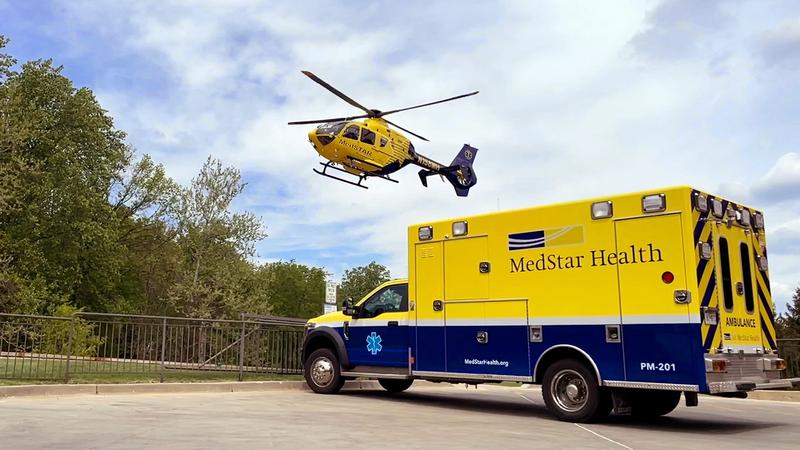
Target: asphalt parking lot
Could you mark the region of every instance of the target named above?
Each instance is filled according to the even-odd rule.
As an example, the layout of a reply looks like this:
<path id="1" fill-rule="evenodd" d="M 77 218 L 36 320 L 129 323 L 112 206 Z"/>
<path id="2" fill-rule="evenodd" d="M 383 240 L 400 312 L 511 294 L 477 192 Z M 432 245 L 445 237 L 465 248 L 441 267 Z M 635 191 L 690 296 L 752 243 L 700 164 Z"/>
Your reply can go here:
<path id="1" fill-rule="evenodd" d="M 57 397 L 22 397 L 1 399 L 0 449 L 121 449 L 158 448 L 170 449 L 267 448 L 549 448 L 636 449 L 669 448 L 798 448 L 800 437 L 800 403 L 709 398 L 702 398 L 698 408 L 680 407 L 669 416 L 645 423 L 622 417 L 612 417 L 604 423 L 581 425 L 553 420 L 545 410 L 539 389 L 509 388 L 496 386 L 478 387 L 425 385 L 412 387 L 407 393 L 391 395 L 379 390 L 345 391 L 340 395 L 326 396 L 303 391 L 171 394 L 103 395 L 80 395 Z"/>

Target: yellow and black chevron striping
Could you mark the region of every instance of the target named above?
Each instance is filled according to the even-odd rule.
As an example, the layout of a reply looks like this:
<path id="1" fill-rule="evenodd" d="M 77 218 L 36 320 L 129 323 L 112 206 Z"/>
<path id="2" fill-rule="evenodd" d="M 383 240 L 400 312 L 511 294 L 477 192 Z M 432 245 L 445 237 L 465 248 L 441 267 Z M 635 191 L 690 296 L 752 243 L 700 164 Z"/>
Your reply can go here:
<path id="1" fill-rule="evenodd" d="M 769 346 L 769 350 L 777 350 L 775 339 L 775 322 L 769 280 L 768 271 L 755 270 L 756 277 L 758 306 L 761 323 L 762 341 L 765 347 Z M 762 250 L 760 243 L 754 239 L 753 248 L 753 254 L 762 257 L 766 257 L 766 249 Z"/>
<path id="2" fill-rule="evenodd" d="M 716 256 L 712 256 L 711 260 L 701 259 L 699 251 L 696 251 L 696 274 L 698 282 L 698 292 L 701 297 L 701 311 L 705 308 L 718 308 L 717 283 L 715 265 Z M 693 207 L 693 220 L 695 224 L 693 237 L 695 246 L 702 242 L 712 243 L 713 239 L 711 222 L 708 219 L 710 211 L 702 212 Z M 706 354 L 711 349 L 720 347 L 720 335 L 717 324 L 710 325 L 702 321 L 701 334 L 703 341 L 703 347 Z M 693 196 L 699 195 L 699 191 L 694 191 Z"/>
<path id="3" fill-rule="evenodd" d="M 756 267 L 755 274 L 757 301 L 760 320 L 761 342 L 769 350 L 776 350 L 774 316 L 768 273 L 760 270 Z M 706 308 L 713 308 L 720 309 L 718 291 L 718 282 L 716 274 L 716 260 L 719 256 L 718 252 L 714 251 L 711 260 L 705 260 L 700 257 L 700 252 L 696 251 L 698 292 L 701 297 L 701 311 Z M 693 205 L 694 239 L 695 246 L 704 241 L 714 245 L 713 220 L 709 220 L 710 210 L 702 213 Z M 704 351 L 708 353 L 712 349 L 721 348 L 721 341 L 722 335 L 719 331 L 719 324 L 708 325 L 703 320 L 701 329 Z M 760 257 L 766 257 L 766 250 L 762 248 L 763 236 L 759 236 L 757 231 L 751 238 L 754 260 Z M 722 211 L 727 211 L 729 206 L 739 210 L 740 206 L 720 198 L 722 205 Z M 702 194 L 698 191 L 693 191 L 693 197 Z M 714 197 L 708 195 L 708 202 L 711 203 Z M 748 209 L 753 217 L 757 211 Z"/>

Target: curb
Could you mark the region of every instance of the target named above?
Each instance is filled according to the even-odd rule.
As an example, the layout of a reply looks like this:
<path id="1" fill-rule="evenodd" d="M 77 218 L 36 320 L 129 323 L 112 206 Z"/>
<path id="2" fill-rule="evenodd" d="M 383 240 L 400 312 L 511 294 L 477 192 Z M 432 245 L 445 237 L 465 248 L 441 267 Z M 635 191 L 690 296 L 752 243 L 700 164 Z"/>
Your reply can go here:
<path id="1" fill-rule="evenodd" d="M 76 384 L 44 385 L 0 386 L 0 398 L 46 396 L 87 395 L 142 394 L 206 393 L 288 391 L 310 391 L 305 381 L 255 381 L 253 382 L 220 382 L 198 383 L 106 384 L 92 384 L 80 385 Z M 352 381 L 345 384 L 344 390 L 374 389 L 379 387 L 378 382 L 366 381 Z"/>
<path id="2" fill-rule="evenodd" d="M 800 391 L 769 391 L 766 390 L 762 391 L 752 391 L 748 393 L 748 399 L 761 400 L 781 401 L 786 402 L 800 402 Z"/>

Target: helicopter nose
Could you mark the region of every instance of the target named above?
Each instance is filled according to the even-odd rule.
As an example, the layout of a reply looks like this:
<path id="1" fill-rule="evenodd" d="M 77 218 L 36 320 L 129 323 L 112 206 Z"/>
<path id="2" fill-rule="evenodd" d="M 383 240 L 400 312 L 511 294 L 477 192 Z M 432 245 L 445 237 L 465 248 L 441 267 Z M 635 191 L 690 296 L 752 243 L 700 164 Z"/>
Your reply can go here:
<path id="1" fill-rule="evenodd" d="M 324 146 L 330 143 L 333 139 L 332 135 L 326 134 L 319 134 L 318 131 L 320 130 L 313 130 L 309 132 L 309 140 L 315 147 L 319 145 L 320 146 Z"/>

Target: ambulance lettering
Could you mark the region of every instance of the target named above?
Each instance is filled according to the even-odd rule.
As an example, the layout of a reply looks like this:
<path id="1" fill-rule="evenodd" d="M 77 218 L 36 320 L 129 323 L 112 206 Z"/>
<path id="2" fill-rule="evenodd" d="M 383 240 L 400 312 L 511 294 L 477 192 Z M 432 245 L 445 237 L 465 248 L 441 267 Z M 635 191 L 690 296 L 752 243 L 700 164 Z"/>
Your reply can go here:
<path id="1" fill-rule="evenodd" d="M 659 363 L 651 362 L 640 362 L 640 370 L 645 371 L 676 372 L 676 363 L 663 362 Z"/>
<path id="2" fill-rule="evenodd" d="M 533 259 L 527 259 L 523 256 L 518 258 L 510 258 L 510 273 L 524 272 L 575 269 L 584 268 L 584 258 L 590 263 L 589 267 L 601 267 L 609 265 L 619 265 L 663 262 L 662 250 L 649 243 L 645 246 L 630 245 L 629 249 L 616 252 L 603 249 L 591 250 L 588 255 L 567 255 L 547 254 L 543 253 Z"/>
<path id="3" fill-rule="evenodd" d="M 738 327 L 757 328 L 756 320 L 753 318 L 745 319 L 734 317 L 726 317 L 726 325 L 729 326 Z"/>

